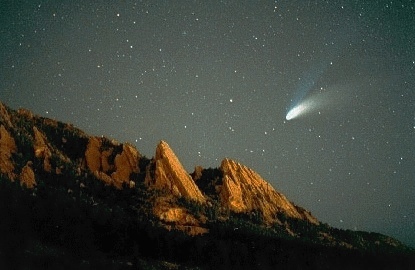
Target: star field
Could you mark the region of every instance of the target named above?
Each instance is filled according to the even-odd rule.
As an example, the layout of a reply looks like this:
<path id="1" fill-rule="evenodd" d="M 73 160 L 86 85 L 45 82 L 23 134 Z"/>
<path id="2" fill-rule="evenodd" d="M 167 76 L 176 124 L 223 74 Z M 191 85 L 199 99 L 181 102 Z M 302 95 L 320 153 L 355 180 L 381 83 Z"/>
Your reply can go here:
<path id="1" fill-rule="evenodd" d="M 134 143 L 142 154 L 151 157 L 159 140 L 167 140 L 190 173 L 196 165 L 216 168 L 224 157 L 233 158 L 255 170 L 291 200 L 309 210 L 320 220 L 336 227 L 385 233 L 415 247 L 415 49 L 415 3 L 408 1 L 178 1 L 119 1 L 3 1 L 0 5 L 0 100 L 14 108 L 25 107 L 40 115 L 71 123 L 91 134 L 105 136 Z M 287 121 L 285 117 L 290 106 L 308 97 L 315 101 L 316 107 L 300 117 Z"/>

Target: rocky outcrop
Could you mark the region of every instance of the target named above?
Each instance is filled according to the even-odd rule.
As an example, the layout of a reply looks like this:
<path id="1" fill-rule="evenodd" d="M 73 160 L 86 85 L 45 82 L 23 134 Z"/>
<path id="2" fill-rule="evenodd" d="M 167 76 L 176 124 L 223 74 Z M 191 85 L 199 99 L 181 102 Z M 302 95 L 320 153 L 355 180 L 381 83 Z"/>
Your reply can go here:
<path id="1" fill-rule="evenodd" d="M 203 170 L 204 170 L 202 166 L 196 166 L 193 173 L 191 175 L 193 180 L 196 182 L 201 178 L 203 174 Z"/>
<path id="2" fill-rule="evenodd" d="M 285 196 L 278 192 L 255 172 L 248 168 L 230 159 L 225 159 L 216 173 L 197 166 L 192 176 L 185 170 L 175 154 L 165 141 L 161 141 L 157 146 L 155 156 L 146 167 L 146 172 L 140 172 L 140 164 L 141 155 L 133 145 L 127 143 L 122 144 L 104 137 L 89 136 L 69 126 L 51 119 L 36 117 L 28 110 L 20 109 L 17 113 L 0 104 L 1 125 L 0 130 L 0 172 L 6 175 L 12 180 L 19 179 L 22 185 L 32 189 L 36 184 L 36 171 L 42 170 L 52 174 L 60 174 L 70 170 L 78 175 L 85 171 L 89 171 L 106 184 L 120 189 L 126 186 L 134 189 L 136 183 L 132 179 L 144 179 L 148 187 L 164 191 L 160 202 L 154 204 L 153 211 L 164 223 L 188 228 L 193 227 L 201 227 L 205 222 L 201 216 L 195 218 L 184 205 L 177 204 L 177 198 L 183 198 L 208 207 L 220 205 L 222 209 L 218 211 L 225 216 L 228 211 L 242 213 L 259 212 L 267 223 L 278 222 L 278 212 L 292 218 L 304 219 L 315 224 L 319 223 L 310 213 L 288 201 Z M 15 153 L 22 157 L 24 153 L 18 153 L 18 148 L 12 135 L 15 124 L 22 130 L 15 129 L 15 133 L 25 132 L 26 149 L 32 143 L 35 157 L 40 163 L 27 160 L 17 168 L 12 159 Z M 82 136 L 84 143 L 79 154 L 70 154 L 64 152 L 71 148 L 66 145 L 70 142 L 75 147 Z M 69 156 L 76 159 L 70 161 Z M 34 164 L 41 167 L 33 168 Z"/>
<path id="3" fill-rule="evenodd" d="M 140 155 L 136 148 L 129 143 L 121 145 L 114 141 L 110 144 L 103 147 L 103 142 L 104 138 L 90 137 L 85 153 L 85 157 L 87 168 L 99 179 L 107 184 L 112 185 L 120 189 L 125 184 L 131 187 L 135 185 L 130 178 L 131 174 L 139 172 L 139 166 L 138 166 Z M 117 149 L 122 149 L 118 154 Z"/>
<path id="4" fill-rule="evenodd" d="M 12 158 L 12 154 L 16 152 L 17 150 L 16 144 L 14 139 L 9 133 L 4 126 L 5 125 L 1 125 L 0 128 L 0 171 L 1 173 L 7 175 L 8 179 L 14 180 L 16 176 L 14 172 L 14 164 L 11 158 Z"/>
<path id="5" fill-rule="evenodd" d="M 35 117 L 33 113 L 29 110 L 22 108 L 21 108 L 17 110 L 17 112 L 20 116 L 25 118 L 29 120 L 33 120 L 34 116 Z M 49 119 L 45 118 L 46 122 L 47 120 L 52 121 L 56 123 L 56 121 L 54 120 Z"/>
<path id="6" fill-rule="evenodd" d="M 155 158 L 155 166 L 154 177 L 146 177 L 146 184 L 153 188 L 169 190 L 174 196 L 183 197 L 201 203 L 205 202 L 205 198 L 191 177 L 186 171 L 170 147 L 165 141 L 161 141 L 157 146 Z"/>
<path id="7" fill-rule="evenodd" d="M 36 158 L 43 159 L 43 165 L 44 171 L 48 172 L 52 172 L 52 167 L 50 161 L 51 156 L 52 158 L 52 153 L 50 149 L 49 148 L 46 137 L 43 135 L 41 131 L 39 131 L 37 127 L 33 127 L 34 135 L 34 150 Z"/>
<path id="8" fill-rule="evenodd" d="M 89 140 L 85 154 L 86 163 L 88 168 L 91 172 L 97 172 L 101 171 L 101 162 L 102 164 L 101 157 L 101 141 L 96 137 L 91 137 Z"/>
<path id="9" fill-rule="evenodd" d="M 201 224 L 203 224 L 207 221 L 203 218 L 197 218 L 192 215 L 186 208 L 175 205 L 171 202 L 169 198 L 161 198 L 163 197 L 157 199 L 154 205 L 153 212 L 155 216 L 157 216 L 167 229 L 178 229 L 186 232 L 191 235 L 198 235 L 207 233 L 208 229 L 204 228 Z"/>
<path id="10" fill-rule="evenodd" d="M 249 168 L 229 159 L 224 159 L 221 164 L 220 168 L 223 173 L 223 183 L 220 192 L 220 201 L 223 207 L 227 208 L 235 212 L 244 212 L 259 211 L 266 222 L 271 223 L 277 220 L 276 214 L 281 213 L 292 218 L 302 219 L 306 216 L 300 212 L 297 207 L 293 204 L 282 194 L 278 192 L 258 174 Z M 318 223 L 318 221 L 310 215 L 307 220 L 312 223 Z"/>
<path id="11" fill-rule="evenodd" d="M 133 145 L 126 143 L 128 144 L 123 144 L 121 153 L 116 155 L 114 162 L 115 167 L 115 171 L 111 175 L 114 180 L 115 185 L 119 187 L 124 183 L 129 183 L 130 186 L 133 185 L 130 181 L 130 175 L 133 173 L 139 173 L 139 168 L 138 164 L 140 157 L 139 153 Z"/>
<path id="12" fill-rule="evenodd" d="M 12 124 L 10 115 L 7 108 L 4 104 L 0 102 L 0 119 L 1 123 L 7 127 L 8 128 L 12 127 Z"/>
<path id="13" fill-rule="evenodd" d="M 32 162 L 30 160 L 22 169 L 22 170 L 19 176 L 20 182 L 20 183 L 22 186 L 26 186 L 28 188 L 32 188 L 37 185 L 36 184 L 35 175 L 33 170 L 31 166 L 32 166 Z"/>
<path id="14" fill-rule="evenodd" d="M 201 225 L 207 221 L 200 216 L 197 218 L 190 213 L 187 208 L 176 203 L 177 198 L 184 198 L 199 203 L 204 203 L 206 199 L 195 183 L 190 175 L 186 171 L 170 147 L 165 141 L 161 141 L 156 148 L 156 155 L 152 162 L 147 168 L 145 183 L 151 188 L 165 191 L 162 196 L 159 196 L 156 200 L 153 207 L 153 214 L 159 218 L 165 228 L 182 230 L 191 235 L 205 234 L 209 231 Z"/>

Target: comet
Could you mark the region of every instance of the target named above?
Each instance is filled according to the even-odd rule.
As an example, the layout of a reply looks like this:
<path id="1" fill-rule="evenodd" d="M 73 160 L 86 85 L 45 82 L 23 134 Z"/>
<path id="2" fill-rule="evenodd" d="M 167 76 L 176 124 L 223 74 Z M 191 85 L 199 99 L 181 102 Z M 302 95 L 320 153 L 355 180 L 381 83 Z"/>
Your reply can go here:
<path id="1" fill-rule="evenodd" d="M 323 86 L 319 84 L 326 71 L 333 66 L 333 59 L 336 59 L 338 54 L 350 43 L 350 38 L 354 39 L 354 35 L 350 34 L 349 28 L 342 28 L 335 32 L 337 34 L 331 38 L 336 41 L 333 46 L 327 47 L 323 53 L 316 57 L 309 67 L 303 71 L 302 75 L 298 77 L 298 81 L 295 90 L 290 106 L 285 118 L 288 121 L 292 120 L 312 111 L 319 110 L 322 106 L 326 107 L 335 104 L 330 100 L 339 100 L 340 96 L 338 94 L 339 90 L 331 89 L 327 94 L 327 88 L 323 91 Z"/>
<path id="2" fill-rule="evenodd" d="M 289 111 L 286 116 L 286 120 L 288 121 L 298 116 L 299 115 L 306 109 L 304 105 L 303 104 L 299 104 L 301 105 L 296 106 Z"/>
<path id="3" fill-rule="evenodd" d="M 314 105 L 315 102 L 311 101 L 313 100 L 305 100 L 290 109 L 286 115 L 286 120 L 288 121 L 298 117 L 308 112 L 313 109 Z"/>

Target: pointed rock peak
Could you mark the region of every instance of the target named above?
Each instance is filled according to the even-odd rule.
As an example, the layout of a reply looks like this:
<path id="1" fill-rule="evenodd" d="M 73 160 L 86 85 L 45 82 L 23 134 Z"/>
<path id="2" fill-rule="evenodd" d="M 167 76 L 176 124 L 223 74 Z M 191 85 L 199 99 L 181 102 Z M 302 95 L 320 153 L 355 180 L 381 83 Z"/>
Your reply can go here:
<path id="1" fill-rule="evenodd" d="M 220 193 L 220 197 L 222 205 L 236 212 L 244 212 L 257 211 L 261 213 L 265 221 L 272 223 L 277 219 L 277 214 L 283 214 L 292 218 L 304 219 L 313 223 L 319 223 L 316 219 L 304 210 L 300 209 L 293 204 L 282 194 L 278 192 L 256 172 L 251 169 L 232 160 L 228 159 L 224 159 L 221 164 L 220 168 L 223 173 L 223 185 Z"/>
<path id="2" fill-rule="evenodd" d="M 169 156 L 173 157 L 178 160 L 172 149 L 170 147 L 166 141 L 161 140 L 158 144 L 156 150 L 156 154 L 155 158 L 157 159 L 161 159 L 162 158 L 165 156 Z"/>
<path id="3" fill-rule="evenodd" d="M 146 181 L 149 185 L 159 189 L 168 189 L 173 195 L 186 197 L 186 198 L 200 202 L 205 202 L 205 198 L 191 177 L 183 167 L 179 160 L 166 141 L 160 141 L 156 149 L 155 162 L 155 170 L 154 179 L 147 179 Z"/>
<path id="4" fill-rule="evenodd" d="M 227 158 L 225 158 L 221 163 L 221 169 L 225 174 L 227 173 L 231 173 L 242 170 L 251 172 L 252 173 L 256 174 L 253 170 L 231 159 Z"/>

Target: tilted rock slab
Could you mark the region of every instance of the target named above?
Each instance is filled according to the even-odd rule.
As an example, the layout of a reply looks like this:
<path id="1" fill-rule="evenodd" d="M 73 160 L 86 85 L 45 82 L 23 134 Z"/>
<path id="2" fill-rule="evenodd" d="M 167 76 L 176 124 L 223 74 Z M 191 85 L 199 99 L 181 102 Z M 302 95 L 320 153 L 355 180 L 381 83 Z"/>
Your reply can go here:
<path id="1" fill-rule="evenodd" d="M 222 205 L 232 211 L 241 213 L 246 212 L 257 211 L 261 212 L 266 222 L 271 223 L 277 220 L 276 213 L 282 213 L 291 218 L 305 219 L 312 223 L 319 223 L 310 213 L 301 213 L 303 211 L 290 202 L 284 195 L 278 192 L 258 174 L 249 168 L 234 161 L 229 159 L 224 159 L 221 164 L 220 168 L 223 173 L 223 184 L 220 190 L 220 200 Z"/>
<path id="2" fill-rule="evenodd" d="M 202 203 L 206 201 L 204 196 L 188 173 L 184 168 L 170 147 L 165 141 L 161 141 L 156 148 L 155 163 L 155 167 L 154 180 L 151 176 L 146 178 L 146 184 L 157 189 L 168 189 L 174 196 L 183 197 Z"/>

